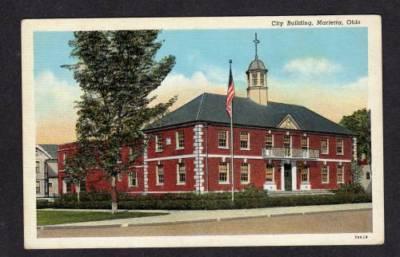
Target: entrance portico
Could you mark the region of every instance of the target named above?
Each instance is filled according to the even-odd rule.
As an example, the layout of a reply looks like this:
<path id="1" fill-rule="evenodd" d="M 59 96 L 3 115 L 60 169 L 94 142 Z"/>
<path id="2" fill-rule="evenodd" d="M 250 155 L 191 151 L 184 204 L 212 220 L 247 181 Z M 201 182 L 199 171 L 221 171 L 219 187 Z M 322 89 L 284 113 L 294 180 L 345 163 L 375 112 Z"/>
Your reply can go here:
<path id="1" fill-rule="evenodd" d="M 280 169 L 281 176 L 281 191 L 297 191 L 297 169 L 296 162 L 281 161 L 281 171 Z"/>

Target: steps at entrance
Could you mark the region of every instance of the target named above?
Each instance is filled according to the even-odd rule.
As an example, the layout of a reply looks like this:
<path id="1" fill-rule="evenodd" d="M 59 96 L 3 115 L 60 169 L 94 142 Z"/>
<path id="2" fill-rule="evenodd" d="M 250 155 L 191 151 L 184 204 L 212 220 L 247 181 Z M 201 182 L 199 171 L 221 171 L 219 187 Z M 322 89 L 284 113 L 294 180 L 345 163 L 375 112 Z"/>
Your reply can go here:
<path id="1" fill-rule="evenodd" d="M 317 190 L 296 191 L 269 191 L 268 194 L 271 197 L 285 196 L 310 195 L 333 195 L 334 193 L 328 190 L 319 190 L 315 189 Z"/>

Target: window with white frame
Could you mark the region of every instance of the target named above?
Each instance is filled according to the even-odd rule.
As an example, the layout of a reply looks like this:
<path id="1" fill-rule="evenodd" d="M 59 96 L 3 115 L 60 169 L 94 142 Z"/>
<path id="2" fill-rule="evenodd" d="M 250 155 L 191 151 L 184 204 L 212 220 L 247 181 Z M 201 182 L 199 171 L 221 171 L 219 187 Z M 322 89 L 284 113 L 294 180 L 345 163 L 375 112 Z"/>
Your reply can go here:
<path id="1" fill-rule="evenodd" d="M 129 147 L 129 161 L 134 161 L 134 154 L 133 147 Z"/>
<path id="2" fill-rule="evenodd" d="M 183 149 L 184 147 L 184 131 L 182 130 L 176 132 L 176 149 Z"/>
<path id="3" fill-rule="evenodd" d="M 308 183 L 309 181 L 309 168 L 307 167 L 301 167 L 300 170 L 301 183 Z"/>
<path id="4" fill-rule="evenodd" d="M 186 170 L 185 165 L 182 161 L 181 163 L 178 163 L 177 168 L 177 183 L 180 184 L 185 184 L 186 182 Z"/>
<path id="5" fill-rule="evenodd" d="M 40 192 L 40 181 L 36 181 L 36 193 L 39 194 Z"/>
<path id="6" fill-rule="evenodd" d="M 322 138 L 320 142 L 320 146 L 321 154 L 328 154 L 329 152 L 329 142 L 328 138 Z"/>
<path id="7" fill-rule="evenodd" d="M 273 146 L 273 135 L 268 133 L 265 136 L 265 148 L 267 149 L 271 149 Z"/>
<path id="8" fill-rule="evenodd" d="M 159 164 L 161 165 L 157 165 L 156 172 L 156 181 L 157 185 L 163 185 L 164 183 L 164 169 L 163 165 Z"/>
<path id="9" fill-rule="evenodd" d="M 228 148 L 228 140 L 227 142 L 228 135 L 228 131 L 224 130 L 220 130 L 219 132 L 218 130 L 218 147 L 221 148 Z"/>
<path id="10" fill-rule="evenodd" d="M 156 152 L 160 152 L 163 151 L 163 140 L 162 135 L 158 134 L 160 135 L 155 135 L 155 150 Z"/>
<path id="11" fill-rule="evenodd" d="M 308 150 L 308 137 L 306 136 L 302 136 L 301 139 L 301 149 L 304 150 Z"/>
<path id="12" fill-rule="evenodd" d="M 134 171 L 129 172 L 128 178 L 129 186 L 130 187 L 137 187 L 138 185 L 137 173 L 135 169 Z"/>
<path id="13" fill-rule="evenodd" d="M 329 183 L 329 167 L 325 165 L 321 167 L 321 183 L 325 183 L 323 184 Z"/>
<path id="14" fill-rule="evenodd" d="M 337 183 L 340 184 L 344 183 L 344 166 L 339 164 L 337 167 Z"/>
<path id="15" fill-rule="evenodd" d="M 289 135 L 285 135 L 283 140 L 283 144 L 285 151 L 285 156 L 290 156 L 291 154 L 291 136 Z"/>
<path id="16" fill-rule="evenodd" d="M 260 85 L 263 86 L 264 84 L 264 74 L 260 73 Z"/>
<path id="17" fill-rule="evenodd" d="M 339 155 L 343 155 L 344 153 L 344 140 L 339 138 L 337 139 L 336 140 L 336 154 Z"/>
<path id="18" fill-rule="evenodd" d="M 252 81 L 254 86 L 258 85 L 257 84 L 258 78 L 257 77 L 257 73 L 251 73 Z"/>
<path id="19" fill-rule="evenodd" d="M 248 163 L 242 163 L 240 169 L 240 181 L 242 184 L 246 184 L 250 182 L 250 167 Z"/>
<path id="20" fill-rule="evenodd" d="M 221 162 L 219 165 L 219 172 L 218 177 L 219 183 L 224 184 L 228 183 L 228 164 L 225 162 Z"/>
<path id="21" fill-rule="evenodd" d="M 63 153 L 62 157 L 63 155 L 62 159 L 63 157 L 63 164 L 65 165 L 66 164 L 67 154 L 65 153 Z"/>
<path id="22" fill-rule="evenodd" d="M 267 164 L 266 166 L 265 175 L 265 182 L 269 183 L 274 182 L 274 168 L 271 164 Z"/>
<path id="23" fill-rule="evenodd" d="M 250 148 L 250 136 L 249 132 L 241 131 L 240 134 L 240 149 L 247 150 Z"/>
<path id="24" fill-rule="evenodd" d="M 40 161 L 36 161 L 36 173 L 39 173 L 40 171 Z"/>

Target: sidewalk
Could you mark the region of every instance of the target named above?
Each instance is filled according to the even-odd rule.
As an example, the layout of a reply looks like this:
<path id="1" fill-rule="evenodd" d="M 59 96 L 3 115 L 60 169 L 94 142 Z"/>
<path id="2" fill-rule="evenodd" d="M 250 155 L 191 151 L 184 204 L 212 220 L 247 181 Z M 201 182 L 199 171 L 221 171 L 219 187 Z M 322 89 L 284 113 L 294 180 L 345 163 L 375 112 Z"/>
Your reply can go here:
<path id="1" fill-rule="evenodd" d="M 43 226 L 38 226 L 39 229 L 64 228 L 106 227 L 120 227 L 147 225 L 157 225 L 175 223 L 180 223 L 214 221 L 261 217 L 266 217 L 288 215 L 300 215 L 325 212 L 350 211 L 355 210 L 365 210 L 372 209 L 372 203 L 359 203 L 357 204 L 320 205 L 310 206 L 282 207 L 269 208 L 247 209 L 221 210 L 200 210 L 180 211 L 170 210 L 168 215 L 134 218 L 121 219 L 98 221 L 84 222 L 64 224 Z M 131 210 L 137 212 L 166 212 L 162 210 Z M 92 211 L 100 211 L 98 210 L 89 210 Z"/>

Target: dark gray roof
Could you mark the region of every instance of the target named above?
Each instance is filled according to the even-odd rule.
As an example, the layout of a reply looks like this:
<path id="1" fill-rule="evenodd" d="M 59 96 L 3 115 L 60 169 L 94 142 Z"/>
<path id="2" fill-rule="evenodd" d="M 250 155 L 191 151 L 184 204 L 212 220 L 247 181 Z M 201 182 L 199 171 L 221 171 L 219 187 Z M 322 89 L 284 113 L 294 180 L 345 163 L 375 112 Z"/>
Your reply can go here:
<path id="1" fill-rule="evenodd" d="M 40 145 L 47 153 L 51 155 L 51 158 L 56 159 L 57 159 L 57 155 L 58 145 L 54 144 L 40 144 Z"/>
<path id="2" fill-rule="evenodd" d="M 261 60 L 257 58 L 253 60 L 250 64 L 248 68 L 248 71 L 253 70 L 266 70 L 266 68 L 262 60 Z"/>
<path id="3" fill-rule="evenodd" d="M 244 126 L 270 128 L 276 128 L 289 113 L 299 126 L 302 131 L 325 132 L 339 134 L 353 134 L 351 131 L 305 107 L 297 105 L 272 102 L 268 102 L 267 106 L 258 104 L 247 98 L 239 97 L 235 97 L 233 104 L 233 122 L 235 125 Z M 145 131 L 184 124 L 199 121 L 214 123 L 230 124 L 230 120 L 225 110 L 225 104 L 226 96 L 208 93 L 204 93 L 172 112 L 167 114 L 161 119 L 145 128 Z"/>

